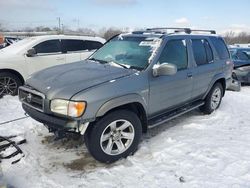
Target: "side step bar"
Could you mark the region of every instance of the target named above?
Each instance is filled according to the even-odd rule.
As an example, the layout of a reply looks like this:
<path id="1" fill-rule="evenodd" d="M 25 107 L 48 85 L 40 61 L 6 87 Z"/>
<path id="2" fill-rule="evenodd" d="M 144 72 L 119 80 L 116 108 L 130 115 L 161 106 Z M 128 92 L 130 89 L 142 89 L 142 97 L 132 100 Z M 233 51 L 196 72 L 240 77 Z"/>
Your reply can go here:
<path id="1" fill-rule="evenodd" d="M 182 115 L 199 107 L 203 105 L 204 105 L 205 102 L 203 101 L 198 101 L 184 106 L 180 108 L 173 111 L 168 112 L 158 116 L 148 121 L 148 128 L 152 128 L 162 124 L 170 120 Z"/>

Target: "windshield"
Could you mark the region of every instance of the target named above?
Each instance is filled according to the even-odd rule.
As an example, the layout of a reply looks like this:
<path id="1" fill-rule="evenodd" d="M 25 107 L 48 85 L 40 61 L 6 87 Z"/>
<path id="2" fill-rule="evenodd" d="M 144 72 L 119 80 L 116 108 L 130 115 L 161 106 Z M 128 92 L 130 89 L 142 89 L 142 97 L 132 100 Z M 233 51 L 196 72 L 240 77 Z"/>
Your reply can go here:
<path id="1" fill-rule="evenodd" d="M 161 39 L 160 39 L 156 37 L 152 38 L 144 37 L 124 36 L 120 35 L 107 43 L 95 53 L 90 57 L 90 59 L 98 61 L 102 63 L 108 63 L 121 65 L 126 68 L 132 68 L 140 70 L 142 70 L 146 68 L 150 62 L 151 57 L 160 44 Z"/>
<path id="2" fill-rule="evenodd" d="M 27 38 L 26 38 L 19 41 L 15 43 L 14 43 L 7 47 L 1 50 L 4 51 L 15 52 L 20 50 L 24 48 L 35 40 L 35 38 L 31 37 Z"/>

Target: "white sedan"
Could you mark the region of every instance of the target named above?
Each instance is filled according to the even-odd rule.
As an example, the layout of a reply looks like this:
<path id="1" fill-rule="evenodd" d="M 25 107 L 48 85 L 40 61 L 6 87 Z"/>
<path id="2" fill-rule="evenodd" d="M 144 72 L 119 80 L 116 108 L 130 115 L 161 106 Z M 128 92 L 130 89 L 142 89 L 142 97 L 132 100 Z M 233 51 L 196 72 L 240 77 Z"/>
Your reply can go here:
<path id="1" fill-rule="evenodd" d="M 20 41 L 10 46 L 0 50 L 0 97 L 7 94 L 16 95 L 18 91 L 18 87 L 23 84 L 29 75 L 40 70 L 53 66 L 68 63 L 70 63 L 86 59 L 97 49 L 98 49 L 105 43 L 105 39 L 99 37 L 81 36 L 52 35 L 47 35 L 45 36 L 39 36 L 27 38 Z"/>

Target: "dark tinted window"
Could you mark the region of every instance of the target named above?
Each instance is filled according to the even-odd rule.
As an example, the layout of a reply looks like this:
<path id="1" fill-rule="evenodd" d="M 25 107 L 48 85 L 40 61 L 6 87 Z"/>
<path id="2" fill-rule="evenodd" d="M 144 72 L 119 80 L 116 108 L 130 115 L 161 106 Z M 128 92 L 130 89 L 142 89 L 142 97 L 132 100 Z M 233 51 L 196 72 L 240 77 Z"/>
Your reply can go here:
<path id="1" fill-rule="evenodd" d="M 213 61 L 213 53 L 210 45 L 208 41 L 206 40 L 202 40 L 203 43 L 205 47 L 206 52 L 207 62 L 209 63 Z"/>
<path id="2" fill-rule="evenodd" d="M 212 42 L 217 52 L 220 59 L 228 59 L 230 56 L 225 43 L 222 39 L 223 38 L 215 37 L 210 37 L 210 39 Z"/>
<path id="3" fill-rule="evenodd" d="M 192 47 L 194 55 L 195 60 L 197 65 L 200 65 L 207 64 L 206 50 L 204 44 L 203 45 L 203 40 L 198 39 L 194 39 L 193 41 L 192 39 Z"/>
<path id="4" fill-rule="evenodd" d="M 61 48 L 60 41 L 58 40 L 47 40 L 49 41 L 45 41 L 35 46 L 34 49 L 35 49 L 37 53 L 52 53 L 61 52 Z"/>
<path id="5" fill-rule="evenodd" d="M 250 60 L 250 50 L 244 49 L 241 50 L 241 49 L 237 51 L 236 56 L 237 56 L 239 60 Z"/>
<path id="6" fill-rule="evenodd" d="M 95 41 L 86 41 L 88 40 L 84 41 L 84 43 L 85 49 L 90 50 L 94 50 L 98 49 L 103 46 L 103 44 L 99 42 Z"/>
<path id="7" fill-rule="evenodd" d="M 65 40 L 62 40 L 63 50 L 65 52 L 70 52 L 79 51 L 86 50 L 85 45 L 84 47 L 84 42 L 85 41 L 81 40 L 67 39 L 63 39 Z"/>
<path id="8" fill-rule="evenodd" d="M 186 44 L 185 40 L 170 40 L 172 41 L 168 41 L 164 49 L 163 50 L 159 59 L 159 63 L 171 63 L 176 65 L 178 69 L 179 70 L 187 68 L 188 63 L 187 56 L 187 51 Z"/>

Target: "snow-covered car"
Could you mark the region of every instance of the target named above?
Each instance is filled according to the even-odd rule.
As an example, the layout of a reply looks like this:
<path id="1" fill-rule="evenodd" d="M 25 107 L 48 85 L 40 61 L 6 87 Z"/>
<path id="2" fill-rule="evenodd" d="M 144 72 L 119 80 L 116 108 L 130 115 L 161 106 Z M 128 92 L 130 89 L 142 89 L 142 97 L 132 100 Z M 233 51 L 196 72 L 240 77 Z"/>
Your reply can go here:
<path id="1" fill-rule="evenodd" d="M 233 77 L 234 79 L 239 81 L 242 83 L 250 83 L 250 48 L 231 48 L 230 51 L 231 55 L 233 59 L 234 64 Z"/>
<path id="2" fill-rule="evenodd" d="M 0 50 L 0 97 L 7 94 L 16 95 L 18 91 L 18 87 L 24 84 L 25 80 L 33 73 L 46 68 L 67 63 L 70 63 L 86 59 L 88 57 L 97 49 L 98 49 L 105 43 L 105 39 L 99 37 L 81 36 L 52 35 L 51 35 L 45 36 L 39 36 L 27 38 L 13 44 L 5 48 Z"/>

